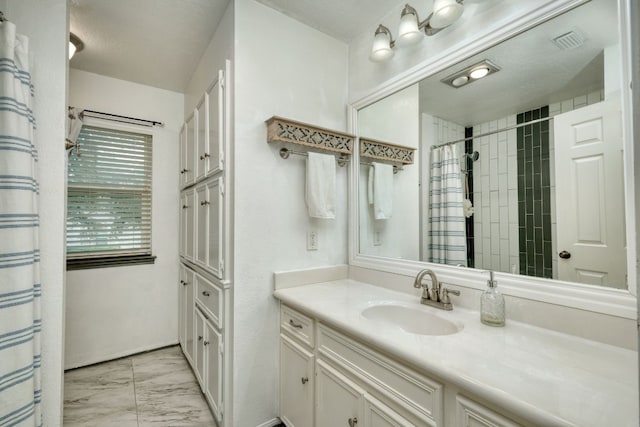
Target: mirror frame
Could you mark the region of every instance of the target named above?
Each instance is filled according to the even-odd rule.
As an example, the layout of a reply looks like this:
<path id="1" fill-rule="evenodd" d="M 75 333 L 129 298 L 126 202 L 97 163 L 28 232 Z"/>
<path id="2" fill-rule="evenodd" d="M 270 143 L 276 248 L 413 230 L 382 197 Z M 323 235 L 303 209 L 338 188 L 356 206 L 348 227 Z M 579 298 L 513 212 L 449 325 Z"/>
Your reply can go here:
<path id="1" fill-rule="evenodd" d="M 591 286 L 577 283 L 496 272 L 501 291 L 506 295 L 631 319 L 637 319 L 638 310 L 636 275 L 636 227 L 634 181 L 634 160 L 631 99 L 630 87 L 631 75 L 630 52 L 631 20 L 629 0 L 617 0 L 620 48 L 625 54 L 621 55 L 622 81 L 621 100 L 624 156 L 625 216 L 627 242 L 627 290 Z M 453 46 L 448 55 L 440 54 L 428 59 L 388 80 L 376 88 L 368 95 L 348 105 L 348 118 L 349 132 L 358 135 L 358 111 L 376 102 L 510 38 L 589 1 L 587 0 L 553 0 L 541 7 L 515 19 L 497 31 L 487 30 L 472 41 L 461 46 Z M 425 262 L 364 255 L 359 252 L 359 217 L 358 188 L 360 156 L 356 146 L 350 166 L 349 199 L 349 265 L 407 276 L 415 276 L 421 269 L 429 268 L 435 271 L 441 281 L 474 289 L 485 290 L 487 277 L 486 271 Z"/>

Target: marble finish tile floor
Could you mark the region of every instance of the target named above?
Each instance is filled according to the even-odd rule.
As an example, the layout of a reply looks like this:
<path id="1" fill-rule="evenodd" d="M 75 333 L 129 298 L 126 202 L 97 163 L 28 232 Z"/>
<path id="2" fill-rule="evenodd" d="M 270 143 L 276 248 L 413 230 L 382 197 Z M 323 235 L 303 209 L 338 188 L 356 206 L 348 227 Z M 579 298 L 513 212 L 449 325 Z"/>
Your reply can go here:
<path id="1" fill-rule="evenodd" d="M 215 422 L 194 375 L 177 345 L 165 348 L 87 367 L 72 370 L 65 372 L 64 415 L 63 423 L 65 427 L 107 427 L 111 426 L 126 427 L 171 426 L 216 426 Z"/>

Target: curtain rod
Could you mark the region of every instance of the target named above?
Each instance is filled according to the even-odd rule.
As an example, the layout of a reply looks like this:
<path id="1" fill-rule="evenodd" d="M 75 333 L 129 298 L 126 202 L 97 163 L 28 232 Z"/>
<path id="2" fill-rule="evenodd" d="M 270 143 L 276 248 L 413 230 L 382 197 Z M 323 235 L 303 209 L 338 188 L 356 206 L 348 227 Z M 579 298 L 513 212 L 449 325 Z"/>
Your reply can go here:
<path id="1" fill-rule="evenodd" d="M 94 117 L 95 118 L 119 122 L 144 126 L 151 127 L 156 126 L 165 127 L 163 122 L 142 119 L 110 113 L 106 113 L 93 110 L 89 110 L 85 109 L 79 114 L 82 116 Z"/>
<path id="2" fill-rule="evenodd" d="M 481 134 L 475 135 L 457 140 L 451 141 L 444 143 L 436 145 L 431 146 L 432 150 L 437 148 L 471 140 L 498 133 L 515 129 L 525 126 L 545 121 L 553 120 L 553 117 L 542 118 L 533 120 L 508 127 L 499 129 Z"/>

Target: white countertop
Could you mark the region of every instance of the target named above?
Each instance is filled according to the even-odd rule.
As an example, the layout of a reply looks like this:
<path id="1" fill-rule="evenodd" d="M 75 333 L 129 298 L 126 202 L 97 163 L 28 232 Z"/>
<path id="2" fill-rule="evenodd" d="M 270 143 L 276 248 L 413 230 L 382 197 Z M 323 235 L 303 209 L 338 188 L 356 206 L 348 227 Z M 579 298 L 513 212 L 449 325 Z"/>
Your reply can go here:
<path id="1" fill-rule="evenodd" d="M 455 307 L 453 311 L 445 311 L 421 305 L 416 297 L 357 281 L 346 279 L 276 290 L 273 295 L 286 304 L 341 330 L 413 366 L 453 384 L 500 407 L 509 412 L 543 426 L 615 427 L 638 426 L 638 365 L 637 352 L 608 345 L 507 320 L 506 327 L 496 328 L 483 325 L 479 319 L 479 313 Z M 426 311 L 464 325 L 463 330 L 453 335 L 429 336 L 412 334 L 392 325 L 385 327 L 360 315 L 363 309 L 381 303 L 395 303 Z"/>

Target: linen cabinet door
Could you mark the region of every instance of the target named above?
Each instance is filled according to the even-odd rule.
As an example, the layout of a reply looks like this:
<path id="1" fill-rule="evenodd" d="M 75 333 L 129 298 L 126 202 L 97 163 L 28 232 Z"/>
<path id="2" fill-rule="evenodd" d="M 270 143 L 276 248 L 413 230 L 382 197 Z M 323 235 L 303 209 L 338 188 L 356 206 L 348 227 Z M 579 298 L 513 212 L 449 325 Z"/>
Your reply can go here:
<path id="1" fill-rule="evenodd" d="M 188 210 L 186 193 L 182 192 L 180 195 L 180 200 L 179 223 L 179 254 L 182 258 L 186 256 L 185 250 L 186 246 L 186 222 L 187 210 Z"/>
<path id="2" fill-rule="evenodd" d="M 364 427 L 415 427 L 415 425 L 376 399 L 369 395 L 365 395 L 364 400 Z M 431 425 L 435 427 L 436 423 Z"/>
<path id="3" fill-rule="evenodd" d="M 209 209 L 209 202 L 207 194 L 207 186 L 204 184 L 195 187 L 195 203 L 196 207 L 195 224 L 195 262 L 205 267 L 207 259 L 207 248 L 208 244 L 207 239 L 207 229 Z"/>
<path id="4" fill-rule="evenodd" d="M 195 132 L 196 130 L 195 115 L 192 114 L 187 120 L 185 128 L 185 138 L 186 142 L 185 157 L 185 163 L 183 177 L 183 182 L 184 186 L 192 185 L 195 181 L 195 169 L 196 137 Z"/>
<path id="5" fill-rule="evenodd" d="M 318 360 L 316 364 L 316 427 L 359 427 L 363 425 L 363 401 L 364 391 L 341 374 L 322 361 Z"/>
<path id="6" fill-rule="evenodd" d="M 223 252 L 224 220 L 223 216 L 224 198 L 224 190 L 222 177 L 218 177 L 207 182 L 206 186 L 207 190 L 207 251 L 205 263 L 208 270 L 212 272 L 218 279 L 223 279 L 224 261 L 222 257 Z"/>
<path id="7" fill-rule="evenodd" d="M 187 164 L 186 149 L 187 151 L 186 128 L 186 124 L 182 125 L 179 135 L 179 182 L 179 187 L 182 188 L 185 186 L 186 182 L 185 174 L 186 172 Z"/>
<path id="8" fill-rule="evenodd" d="M 314 387 L 314 359 L 313 354 L 303 348 L 284 335 L 280 335 L 280 418 L 288 427 L 313 427 Z"/>
<path id="9" fill-rule="evenodd" d="M 208 158 L 206 165 L 206 174 L 209 175 L 215 174 L 223 170 L 224 148 L 224 79 L 224 72 L 219 70 L 217 79 L 209 88 L 206 93 L 208 128 L 208 141 L 209 145 Z"/>
<path id="10" fill-rule="evenodd" d="M 185 267 L 181 264 L 179 267 L 179 290 L 178 288 L 179 298 L 178 328 L 179 336 L 179 344 L 184 354 L 186 347 L 186 283 L 188 282 L 185 281 L 186 277 Z"/>
<path id="11" fill-rule="evenodd" d="M 184 203 L 181 210 L 183 212 L 184 228 L 181 228 L 182 236 L 180 236 L 184 250 L 184 256 L 187 260 L 192 261 L 194 260 L 194 244 L 195 222 L 195 215 L 196 211 L 195 206 L 195 198 L 194 189 L 184 191 Z"/>
<path id="12" fill-rule="evenodd" d="M 196 162 L 197 166 L 196 171 L 196 181 L 203 179 L 206 173 L 209 154 L 209 139 L 206 94 L 200 99 L 194 114 L 197 118 L 196 123 Z"/>
<path id="13" fill-rule="evenodd" d="M 205 368 L 205 351 L 204 347 L 205 337 L 205 320 L 204 315 L 196 307 L 194 311 L 195 327 L 195 334 L 196 338 L 195 342 L 195 374 L 200 385 L 203 390 Z"/>
<path id="14" fill-rule="evenodd" d="M 184 352 L 187 359 L 192 366 L 194 366 L 195 347 L 194 340 L 194 323 L 195 309 L 194 298 L 195 276 L 194 272 L 187 268 L 183 267 L 184 275 L 184 280 L 183 289 L 184 295 L 183 300 L 184 304 L 183 309 L 184 313 L 185 331 L 185 345 Z"/>
<path id="15" fill-rule="evenodd" d="M 206 364 L 205 394 L 212 408 L 214 415 L 218 421 L 221 421 L 222 394 L 223 380 L 223 345 L 222 336 L 209 322 L 205 322 L 206 331 L 204 345 L 205 350 Z"/>

